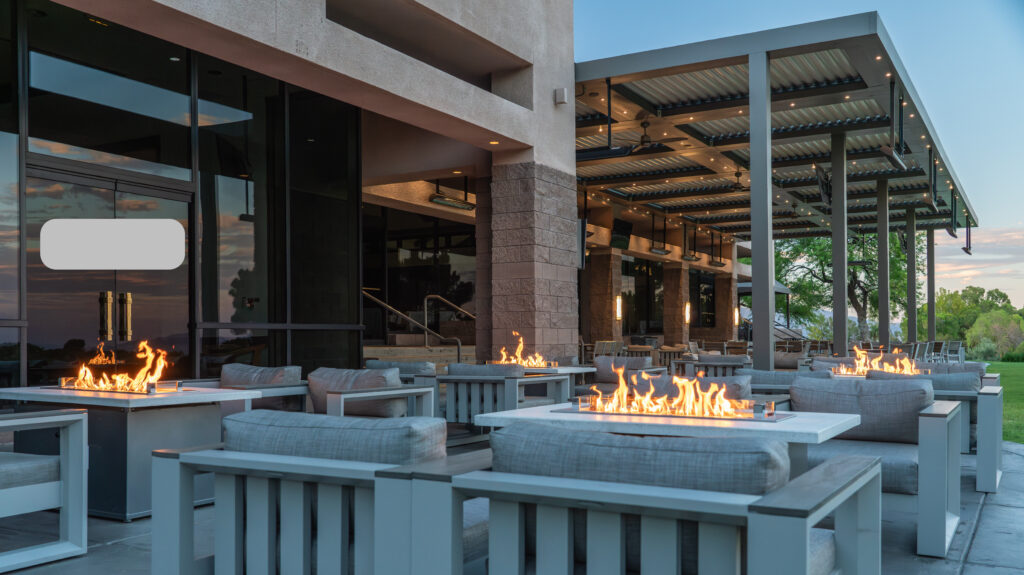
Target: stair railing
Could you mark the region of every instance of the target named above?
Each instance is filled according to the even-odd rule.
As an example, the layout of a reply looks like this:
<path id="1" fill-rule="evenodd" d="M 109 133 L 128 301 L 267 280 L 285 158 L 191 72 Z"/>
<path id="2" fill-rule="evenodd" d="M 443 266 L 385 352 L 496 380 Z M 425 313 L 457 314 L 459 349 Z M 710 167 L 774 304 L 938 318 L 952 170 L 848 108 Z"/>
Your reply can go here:
<path id="1" fill-rule="evenodd" d="M 477 316 L 454 303 L 437 294 L 429 294 L 424 297 L 424 303 L 423 307 L 424 311 L 424 325 L 429 327 L 429 316 L 428 303 L 430 300 L 434 300 L 446 305 L 462 315 L 466 316 L 475 321 Z M 429 341 L 429 334 L 424 331 L 424 346 L 428 345 Z"/>
<path id="2" fill-rule="evenodd" d="M 363 296 L 372 302 L 403 319 L 414 327 L 424 331 L 425 337 L 425 342 L 424 347 L 429 347 L 427 336 L 434 336 L 441 342 L 451 341 L 455 342 L 457 350 L 457 363 L 461 363 L 462 346 L 460 338 L 454 337 L 447 337 L 430 329 L 430 328 L 390 305 L 384 301 L 372 295 L 365 288 L 361 290 Z"/>

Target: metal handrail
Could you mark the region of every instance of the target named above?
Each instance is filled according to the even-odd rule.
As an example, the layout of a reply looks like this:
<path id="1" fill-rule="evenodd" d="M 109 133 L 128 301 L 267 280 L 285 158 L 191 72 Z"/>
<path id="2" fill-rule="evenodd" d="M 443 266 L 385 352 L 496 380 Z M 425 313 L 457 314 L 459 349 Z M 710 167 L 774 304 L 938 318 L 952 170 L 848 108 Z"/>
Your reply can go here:
<path id="1" fill-rule="evenodd" d="M 437 294 L 429 294 L 424 297 L 424 324 L 429 325 L 428 301 L 432 299 L 445 304 L 460 313 L 475 321 L 476 320 L 476 316 L 458 305 Z M 424 336 L 424 344 L 428 345 L 428 335 L 425 331 Z"/>
<path id="2" fill-rule="evenodd" d="M 432 335 L 442 342 L 449 341 L 455 341 L 457 349 L 457 363 L 461 363 L 462 344 L 460 339 L 456 337 L 446 337 L 432 330 L 427 326 L 420 323 L 404 313 L 376 297 L 368 293 L 365 288 L 361 290 L 363 296 L 392 313 L 407 321 L 412 325 L 424 331 L 425 335 Z M 424 347 L 430 347 L 426 343 Z"/>

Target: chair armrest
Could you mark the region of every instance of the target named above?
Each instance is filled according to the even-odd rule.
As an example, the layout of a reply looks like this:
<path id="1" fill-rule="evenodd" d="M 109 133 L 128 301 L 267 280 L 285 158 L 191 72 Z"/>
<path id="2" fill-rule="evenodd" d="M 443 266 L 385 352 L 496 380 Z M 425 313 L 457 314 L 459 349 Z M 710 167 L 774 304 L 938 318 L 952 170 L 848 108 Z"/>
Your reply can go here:
<path id="1" fill-rule="evenodd" d="M 423 394 L 425 390 L 433 390 L 435 386 L 427 384 L 410 384 L 399 387 L 389 387 L 369 388 L 342 390 L 327 390 L 326 396 L 337 395 L 346 396 L 346 401 L 368 400 L 386 398 L 398 398 L 418 396 Z"/>
<path id="2" fill-rule="evenodd" d="M 939 418 L 950 419 L 958 413 L 960 408 L 960 401 L 937 400 L 931 405 L 922 409 L 919 413 L 919 417 L 935 417 Z"/>
<path id="3" fill-rule="evenodd" d="M 247 385 L 226 386 L 222 389 L 230 389 L 254 391 L 259 391 L 263 398 L 274 397 L 297 396 L 302 396 L 308 394 L 308 385 L 288 386 L 267 386 L 251 384 Z"/>
<path id="4" fill-rule="evenodd" d="M 978 393 L 980 395 L 1002 395 L 1003 391 L 1003 387 L 994 385 L 986 385 L 981 388 Z"/>
<path id="5" fill-rule="evenodd" d="M 529 385 L 543 383 L 548 383 L 564 381 L 569 379 L 570 375 L 555 374 L 550 375 L 546 375 L 528 376 L 520 378 L 507 378 L 509 379 L 517 381 L 518 385 Z"/>
<path id="6" fill-rule="evenodd" d="M 22 412 L 0 415 L 0 431 L 9 431 L 66 427 L 73 424 L 83 422 L 87 417 L 87 409 L 57 409 L 55 410 Z"/>
<path id="7" fill-rule="evenodd" d="M 489 470 L 492 465 L 492 453 L 491 449 L 484 449 L 425 462 L 380 470 L 375 475 L 379 478 L 401 479 L 408 480 L 415 479 L 450 483 L 453 476 L 459 475 L 475 471 Z"/>
<path id="8" fill-rule="evenodd" d="M 771 401 L 777 404 L 783 402 L 787 402 L 791 400 L 790 394 L 772 393 L 767 393 L 765 394 L 752 394 L 751 399 L 766 401 Z"/>
<path id="9" fill-rule="evenodd" d="M 806 518 L 827 514 L 845 500 L 844 494 L 850 494 L 872 478 L 881 475 L 881 459 L 877 457 L 863 456 L 841 456 L 830 459 L 800 475 L 781 488 L 766 495 L 750 506 L 750 510 L 759 514 Z"/>
<path id="10" fill-rule="evenodd" d="M 172 449 L 164 449 L 154 450 L 152 453 L 153 457 L 169 459 L 177 459 L 184 453 L 211 450 L 223 450 L 225 445 L 222 441 L 221 443 L 203 445 L 184 448 Z"/>

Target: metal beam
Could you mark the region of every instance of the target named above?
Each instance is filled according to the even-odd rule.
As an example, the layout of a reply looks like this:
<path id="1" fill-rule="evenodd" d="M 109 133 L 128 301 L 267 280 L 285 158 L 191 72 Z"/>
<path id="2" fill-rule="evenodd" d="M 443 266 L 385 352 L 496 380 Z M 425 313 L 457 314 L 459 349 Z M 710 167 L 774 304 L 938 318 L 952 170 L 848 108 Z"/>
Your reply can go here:
<path id="1" fill-rule="evenodd" d="M 880 343 L 888 348 L 890 344 L 890 319 L 891 315 L 890 296 L 889 235 L 889 209 L 882 209 L 877 211 L 877 230 L 885 230 L 877 233 L 878 294 L 879 334 Z M 889 206 L 888 179 L 878 179 L 877 184 L 877 206 Z"/>
<path id="2" fill-rule="evenodd" d="M 936 341 L 936 321 L 935 266 L 935 241 L 933 229 L 927 229 L 926 234 L 927 289 L 927 302 L 928 306 L 927 317 L 927 333 L 928 341 Z"/>
<path id="3" fill-rule="evenodd" d="M 697 198 L 732 193 L 736 190 L 730 185 L 722 186 L 705 186 L 687 189 L 683 189 L 660 192 L 644 192 L 629 194 L 629 201 L 637 203 L 659 203 L 664 201 L 673 200 Z"/>
<path id="4" fill-rule="evenodd" d="M 833 352 L 841 357 L 848 356 L 848 342 L 847 323 L 848 311 L 847 288 L 847 265 L 848 261 L 847 248 L 847 236 L 846 167 L 846 132 L 834 132 L 832 136 L 831 144 L 832 150 L 831 164 L 832 210 L 831 214 L 833 283 Z"/>
<path id="5" fill-rule="evenodd" d="M 692 166 L 666 169 L 605 176 L 579 177 L 587 186 L 607 186 L 612 187 L 624 184 L 638 184 L 646 182 L 662 181 L 668 183 L 699 180 L 701 177 L 714 176 L 718 173 L 702 166 Z"/>
<path id="6" fill-rule="evenodd" d="M 774 206 L 773 197 L 774 193 L 771 170 L 771 90 L 768 53 L 761 51 L 749 55 L 748 66 L 750 93 L 750 204 L 751 225 L 753 341 L 753 364 L 756 369 L 774 370 L 775 270 L 772 214 Z"/>
<path id="7" fill-rule="evenodd" d="M 912 343 L 917 341 L 917 300 L 916 239 L 916 210 L 910 210 L 907 215 L 906 233 L 907 241 L 906 255 L 907 259 L 907 315 L 908 325 L 906 341 Z"/>
<path id="8" fill-rule="evenodd" d="M 879 116 L 860 118 L 849 118 L 812 125 L 801 125 L 785 126 L 771 129 L 773 142 L 784 142 L 796 139 L 807 139 L 811 136 L 888 128 L 890 119 L 886 116 Z M 701 139 L 709 145 L 722 150 L 748 147 L 750 138 L 749 134 L 737 133 L 735 134 L 707 135 L 700 135 Z M 676 126 L 681 130 L 687 126 Z M 688 132 L 692 135 L 696 130 Z"/>
<path id="9" fill-rule="evenodd" d="M 873 182 L 883 177 L 889 180 L 906 178 L 925 177 L 926 174 L 924 170 L 918 168 L 910 170 L 885 170 L 856 173 L 848 176 L 847 183 Z M 804 178 L 795 178 L 779 180 L 777 184 L 783 189 L 787 189 L 809 187 L 818 185 L 815 177 L 806 177 Z M 927 185 L 923 188 L 927 190 Z"/>

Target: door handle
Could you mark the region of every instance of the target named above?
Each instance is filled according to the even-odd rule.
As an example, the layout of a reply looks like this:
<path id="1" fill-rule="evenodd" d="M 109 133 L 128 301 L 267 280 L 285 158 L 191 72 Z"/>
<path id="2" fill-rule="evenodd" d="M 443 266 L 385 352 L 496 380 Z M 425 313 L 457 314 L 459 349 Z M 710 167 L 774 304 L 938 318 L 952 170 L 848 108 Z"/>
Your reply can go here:
<path id="1" fill-rule="evenodd" d="M 101 291 L 98 298 L 99 304 L 99 322 L 100 326 L 99 333 L 99 337 L 101 341 L 109 341 L 113 340 L 112 314 L 113 298 L 112 292 L 108 291 Z"/>
<path id="2" fill-rule="evenodd" d="M 122 341 L 132 341 L 132 295 L 130 291 L 119 294 L 118 300 L 120 308 L 119 319 L 119 339 Z"/>

